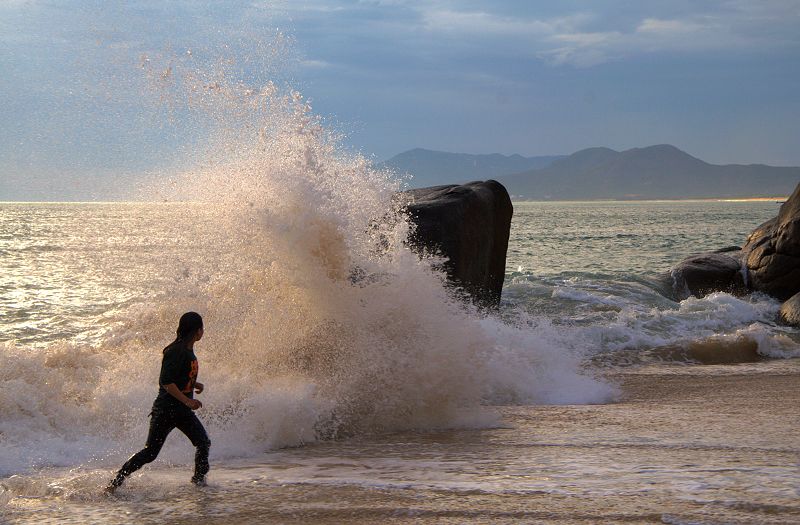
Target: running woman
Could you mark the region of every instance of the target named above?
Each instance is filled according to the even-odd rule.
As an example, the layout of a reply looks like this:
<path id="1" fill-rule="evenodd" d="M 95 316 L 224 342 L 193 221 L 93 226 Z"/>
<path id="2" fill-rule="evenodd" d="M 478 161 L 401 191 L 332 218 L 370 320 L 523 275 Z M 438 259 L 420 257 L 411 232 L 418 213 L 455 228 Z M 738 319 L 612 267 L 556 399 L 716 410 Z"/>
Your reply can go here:
<path id="1" fill-rule="evenodd" d="M 123 484 L 125 478 L 146 464 L 156 459 L 169 433 L 176 428 L 186 435 L 196 448 L 194 474 L 191 479 L 192 483 L 201 486 L 205 485 L 205 477 L 209 469 L 208 460 L 210 441 L 202 424 L 193 411 L 202 407 L 202 402 L 193 398 L 195 393 L 200 394 L 204 389 L 204 385 L 197 381 L 198 362 L 194 352 L 194 344 L 203 337 L 203 319 L 197 312 L 187 312 L 181 316 L 177 330 L 177 338 L 163 350 L 163 356 L 159 380 L 159 391 L 152 408 L 150 427 L 145 447 L 130 458 L 121 468 L 106 489 L 107 493 L 112 493 Z"/>

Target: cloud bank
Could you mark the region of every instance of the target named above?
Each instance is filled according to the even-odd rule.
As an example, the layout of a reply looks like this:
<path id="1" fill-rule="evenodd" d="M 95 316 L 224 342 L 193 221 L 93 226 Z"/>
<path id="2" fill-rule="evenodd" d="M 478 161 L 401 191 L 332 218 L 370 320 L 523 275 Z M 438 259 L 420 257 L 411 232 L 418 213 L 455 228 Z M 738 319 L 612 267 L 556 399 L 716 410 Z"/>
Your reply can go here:
<path id="1" fill-rule="evenodd" d="M 184 145 L 201 139 L 196 133 L 178 128 L 142 100 L 141 61 L 189 56 L 199 64 L 223 53 L 235 58 L 243 80 L 257 85 L 269 80 L 296 86 L 313 100 L 316 109 L 348 136 L 350 145 L 382 159 L 412 147 L 483 153 L 559 154 L 599 145 L 622 149 L 656 143 L 671 143 L 712 162 L 800 164 L 794 137 L 800 136 L 798 91 L 800 87 L 800 2 L 792 0 L 722 0 L 651 2 L 565 0 L 561 2 L 454 0 L 233 1 L 213 3 L 182 0 L 167 3 L 150 0 L 121 4 L 90 1 L 31 0 L 0 2 L 0 112 L 7 118 L 0 130 L 0 199 L 4 188 L 24 188 L 26 178 L 41 176 L 35 187 L 47 189 L 49 180 L 67 172 L 74 178 L 157 169 Z M 259 48 L 258 41 L 284 42 L 279 47 Z"/>

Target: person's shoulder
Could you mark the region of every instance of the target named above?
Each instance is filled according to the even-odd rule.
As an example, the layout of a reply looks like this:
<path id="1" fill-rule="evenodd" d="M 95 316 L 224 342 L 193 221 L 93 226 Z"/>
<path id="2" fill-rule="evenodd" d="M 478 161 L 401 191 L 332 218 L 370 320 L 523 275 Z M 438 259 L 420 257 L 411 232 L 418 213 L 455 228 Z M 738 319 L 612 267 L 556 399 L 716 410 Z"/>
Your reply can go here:
<path id="1" fill-rule="evenodd" d="M 180 355 L 186 352 L 187 348 L 183 342 L 178 340 L 171 343 L 163 349 L 163 356 L 173 356 Z"/>

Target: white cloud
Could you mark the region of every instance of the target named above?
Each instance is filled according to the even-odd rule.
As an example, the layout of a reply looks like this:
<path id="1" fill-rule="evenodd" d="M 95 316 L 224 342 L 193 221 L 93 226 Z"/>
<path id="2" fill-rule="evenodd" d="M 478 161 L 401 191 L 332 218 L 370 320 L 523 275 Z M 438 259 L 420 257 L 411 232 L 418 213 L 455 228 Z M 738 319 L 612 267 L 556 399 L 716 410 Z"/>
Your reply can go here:
<path id="1" fill-rule="evenodd" d="M 552 64 L 557 65 L 570 65 L 578 67 L 589 67 L 607 62 L 620 57 L 611 55 L 607 50 L 590 47 L 562 47 L 540 52 L 538 56 Z"/>
<path id="2" fill-rule="evenodd" d="M 555 34 L 550 38 L 550 42 L 559 43 L 559 47 L 544 50 L 538 53 L 539 57 L 555 65 L 571 65 L 579 67 L 589 67 L 613 60 L 621 57 L 614 52 L 619 43 L 624 37 L 620 32 L 581 32 Z"/>
<path id="3" fill-rule="evenodd" d="M 669 20 L 653 18 L 645 18 L 636 29 L 636 32 L 645 34 L 648 33 L 667 35 L 683 34 L 698 31 L 709 27 L 694 21 L 684 20 Z"/>
<path id="4" fill-rule="evenodd" d="M 382 0 L 334 1 L 310 0 L 306 2 L 274 1 L 264 4 L 264 10 L 281 10 L 292 20 L 322 22 L 328 31 L 346 28 L 350 43 L 359 39 L 396 45 L 407 53 L 427 57 L 457 52 L 480 45 L 484 50 L 504 56 L 517 51 L 519 58 L 540 59 L 554 65 L 593 66 L 609 61 L 651 53 L 694 53 L 750 50 L 761 51 L 800 44 L 800 2 L 792 0 L 712 0 L 698 4 L 629 4 L 612 0 L 584 3 L 577 12 L 556 6 L 483 0 Z"/>
<path id="5" fill-rule="evenodd" d="M 562 33 L 577 32 L 582 27 L 590 23 L 595 19 L 595 15 L 587 12 L 579 12 L 561 16 L 543 18 L 519 16 L 505 16 L 491 12 L 491 9 L 466 11 L 437 5 L 432 5 L 425 8 L 417 8 L 424 29 L 434 32 L 445 32 L 452 35 L 460 35 L 467 38 L 483 35 L 491 35 L 495 36 L 539 38 Z"/>
<path id="6" fill-rule="evenodd" d="M 501 16 L 488 2 L 482 9 L 464 10 L 457 7 L 459 3 L 417 5 L 423 28 L 429 32 L 453 39 L 500 38 L 518 42 L 520 48 L 532 51 L 532 55 L 556 65 L 591 66 L 637 54 L 664 52 L 686 52 L 693 53 L 723 50 L 761 50 L 790 45 L 800 45 L 800 2 L 789 0 L 767 0 L 760 2 L 737 0 L 722 1 L 705 5 L 705 10 L 689 11 L 683 16 L 660 16 L 658 8 L 643 10 L 642 16 L 623 23 L 609 13 L 601 20 L 601 10 L 596 13 L 582 11 L 555 17 Z"/>
<path id="7" fill-rule="evenodd" d="M 527 36 L 539 34 L 549 34 L 553 32 L 554 28 L 546 22 L 535 20 L 526 20 L 499 16 L 485 12 L 467 12 L 448 10 L 428 10 L 422 12 L 423 26 L 430 31 L 442 31 L 467 36 L 484 35 L 488 34 L 514 36 Z"/>
<path id="8" fill-rule="evenodd" d="M 308 59 L 304 59 L 299 62 L 300 67 L 311 69 L 327 69 L 335 66 L 331 63 L 323 60 Z"/>
<path id="9" fill-rule="evenodd" d="M 551 40 L 572 44 L 581 47 L 600 46 L 609 44 L 619 40 L 623 36 L 618 32 L 595 32 L 591 33 L 576 33 L 558 34 L 553 36 Z"/>

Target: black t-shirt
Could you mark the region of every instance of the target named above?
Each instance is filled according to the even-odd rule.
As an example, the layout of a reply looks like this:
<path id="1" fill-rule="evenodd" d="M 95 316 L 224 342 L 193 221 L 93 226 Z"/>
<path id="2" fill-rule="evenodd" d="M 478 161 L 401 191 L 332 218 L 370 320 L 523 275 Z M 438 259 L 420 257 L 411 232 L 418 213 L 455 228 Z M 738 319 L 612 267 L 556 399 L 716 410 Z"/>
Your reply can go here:
<path id="1" fill-rule="evenodd" d="M 198 362 L 192 349 L 188 348 L 184 342 L 176 341 L 164 349 L 159 381 L 159 392 L 154 404 L 154 408 L 188 408 L 164 389 L 164 385 L 175 384 L 188 398 L 193 398 L 193 393 L 198 371 Z"/>

